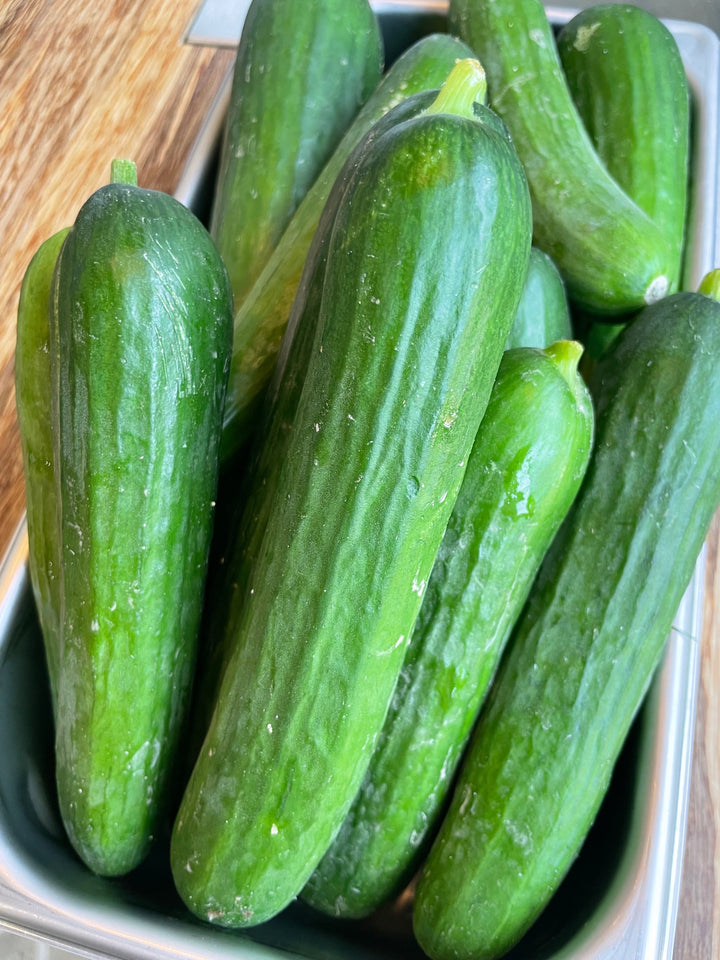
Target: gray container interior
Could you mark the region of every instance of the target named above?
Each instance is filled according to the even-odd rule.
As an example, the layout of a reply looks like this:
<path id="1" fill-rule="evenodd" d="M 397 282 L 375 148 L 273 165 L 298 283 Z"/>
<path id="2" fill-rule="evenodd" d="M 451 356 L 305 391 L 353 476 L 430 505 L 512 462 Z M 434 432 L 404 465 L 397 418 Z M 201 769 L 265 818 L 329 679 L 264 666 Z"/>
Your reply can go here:
<path id="1" fill-rule="evenodd" d="M 368 921 L 344 922 L 324 918 L 298 902 L 266 924 L 242 933 L 213 929 L 189 916 L 174 891 L 167 863 L 167 836 L 160 837 L 151 858 L 128 878 L 111 880 L 94 877 L 80 864 L 65 839 L 55 801 L 51 718 L 43 652 L 27 576 L 25 528 L 21 526 L 0 571 L 0 925 L 58 944 L 87 957 L 121 960 L 264 960 L 293 957 L 320 960 L 417 960 L 423 956 L 411 937 L 409 894 Z M 583 850 L 550 905 L 520 945 L 507 956 L 519 960 L 632 960 L 660 960 L 671 956 L 683 849 L 698 673 L 704 557 L 681 606 L 662 667 L 618 763 L 608 795 Z M 717 260 L 718 80 L 718 37 L 702 26 L 669 21 L 683 54 L 693 93 L 693 189 L 686 285 L 693 288 Z M 227 84 L 217 97 L 176 194 L 201 215 L 207 212 L 218 138 L 228 94 Z M 418 36 L 444 27 L 443 4 L 376 3 L 392 57 Z M 566 10 L 548 10 L 556 24 L 569 18 Z"/>

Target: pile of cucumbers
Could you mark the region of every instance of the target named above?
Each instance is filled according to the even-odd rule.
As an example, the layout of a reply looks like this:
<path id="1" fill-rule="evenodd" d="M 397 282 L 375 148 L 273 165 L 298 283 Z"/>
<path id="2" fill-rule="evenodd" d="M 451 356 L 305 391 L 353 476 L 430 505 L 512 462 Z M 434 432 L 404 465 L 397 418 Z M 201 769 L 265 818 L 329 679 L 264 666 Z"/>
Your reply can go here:
<path id="1" fill-rule="evenodd" d="M 656 667 L 720 497 L 720 270 L 709 273 L 698 291 L 683 290 L 683 253 L 688 201 L 690 94 L 676 42 L 661 22 L 633 5 L 601 4 L 578 15 L 555 37 L 540 0 L 451 0 L 447 32 L 421 38 L 384 71 L 380 25 L 366 0 L 252 0 L 239 46 L 210 222 L 206 226 L 172 197 L 140 187 L 131 161 L 113 161 L 110 182 L 89 197 L 73 225 L 45 241 L 25 272 L 18 314 L 16 394 L 25 472 L 30 574 L 46 651 L 55 719 L 58 798 L 67 837 L 89 870 L 110 878 L 141 865 L 156 837 L 172 824 L 169 857 L 177 893 L 196 917 L 228 928 L 267 922 L 297 898 L 331 917 L 364 918 L 412 888 L 414 936 L 432 960 L 499 958 L 518 941 L 547 904 L 582 846 Z"/>

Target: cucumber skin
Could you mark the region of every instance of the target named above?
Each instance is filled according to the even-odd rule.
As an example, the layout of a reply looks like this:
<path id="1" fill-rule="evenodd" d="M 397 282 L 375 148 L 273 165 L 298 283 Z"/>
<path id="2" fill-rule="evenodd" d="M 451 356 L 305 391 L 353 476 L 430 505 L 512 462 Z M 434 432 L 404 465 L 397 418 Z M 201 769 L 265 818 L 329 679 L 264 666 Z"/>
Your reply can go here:
<path id="1" fill-rule="evenodd" d="M 361 780 L 390 699 L 423 590 L 453 504 L 518 301 L 530 245 L 530 205 L 524 173 L 507 139 L 474 119 L 427 114 L 388 130 L 358 164 L 334 219 L 311 357 L 292 422 L 253 576 L 234 600 L 227 629 L 234 642 L 210 728 L 181 805 L 170 846 L 173 875 L 181 898 L 199 917 L 233 927 L 259 923 L 281 910 L 301 890 L 340 825 Z"/>
<path id="2" fill-rule="evenodd" d="M 549 900 L 576 855 L 602 801 L 619 751 L 661 656 L 675 614 L 720 497 L 719 451 L 720 396 L 715 388 L 720 371 L 720 304 L 702 295 L 681 293 L 647 308 L 619 336 L 598 365 L 591 388 L 596 410 L 596 447 L 581 491 L 542 568 L 470 746 L 450 808 L 420 879 L 415 902 L 414 931 L 423 950 L 434 960 L 498 957 L 516 942 Z"/>
<path id="3" fill-rule="evenodd" d="M 437 91 L 425 91 L 406 98 L 376 122 L 352 152 L 336 179 L 313 237 L 271 380 L 268 386 L 254 443 L 247 454 L 246 466 L 241 475 L 226 475 L 228 495 L 218 503 L 224 519 L 216 533 L 211 560 L 205 621 L 203 628 L 203 656 L 199 659 L 192 729 L 204 738 L 218 693 L 220 678 L 234 646 L 226 627 L 235 596 L 243 592 L 257 562 L 276 488 L 292 435 L 290 428 L 297 410 L 308 366 L 312 357 L 316 323 L 321 303 L 328 242 L 337 211 L 357 167 L 376 140 L 394 126 L 416 117 L 433 103 Z"/>
<path id="4" fill-rule="evenodd" d="M 558 51 L 570 92 L 601 160 L 626 193 L 658 225 L 671 250 L 672 285 L 675 290 L 680 284 L 687 207 L 690 135 L 690 92 L 678 45 L 670 31 L 657 17 L 637 6 L 606 3 L 580 12 L 562 29 L 558 37 Z"/>
<path id="5" fill-rule="evenodd" d="M 22 281 L 18 309 L 14 376 L 17 416 L 22 451 L 28 537 L 28 567 L 45 649 L 52 701 L 55 710 L 60 649 L 58 570 L 60 566 L 57 507 L 53 461 L 53 430 L 49 411 L 51 407 L 51 383 L 48 315 L 50 306 L 53 274 L 58 254 L 70 228 L 64 228 L 48 238 L 38 249 L 29 264 Z"/>
<path id="6" fill-rule="evenodd" d="M 221 457 L 224 465 L 244 453 L 262 409 L 264 392 L 272 376 L 281 342 L 303 271 L 305 261 L 326 200 L 348 157 L 374 124 L 404 99 L 419 92 L 440 87 L 457 60 L 471 55 L 469 48 L 458 39 L 442 34 L 435 34 L 424 38 L 411 47 L 394 63 L 363 107 L 303 200 L 260 275 L 235 315 L 233 356 L 225 410 Z"/>
<path id="7" fill-rule="evenodd" d="M 531 247 L 528 271 L 517 313 L 506 344 L 506 350 L 521 347 L 532 347 L 543 349 L 558 341 L 572 339 L 572 326 L 564 282 L 551 258 L 537 247 Z"/>
<path id="8" fill-rule="evenodd" d="M 70 841 L 86 864 L 97 874 L 120 875 L 141 861 L 169 801 L 177 742 L 184 719 L 193 668 L 217 478 L 217 452 L 231 345 L 232 305 L 228 276 L 211 239 L 197 219 L 172 197 L 125 184 L 111 184 L 98 190 L 83 206 L 57 260 L 50 317 L 52 412 L 62 563 L 61 596 L 62 655 L 59 667 L 56 736 L 57 781 L 61 813 Z"/>
<path id="9" fill-rule="evenodd" d="M 541 0 L 450 0 L 450 28 L 474 49 L 487 73 L 489 104 L 505 121 L 526 171 L 533 200 L 534 243 L 550 255 L 563 275 L 571 301 L 595 313 L 612 316 L 636 310 L 672 291 L 671 252 L 657 225 L 629 199 L 609 175 L 595 151 L 572 100 L 559 61 L 552 32 Z"/>
<path id="10" fill-rule="evenodd" d="M 245 588 L 257 562 L 276 487 L 292 434 L 290 429 L 302 391 L 306 371 L 312 356 L 316 322 L 321 302 L 329 236 L 339 206 L 355 169 L 377 140 L 393 127 L 417 117 L 434 103 L 438 91 L 428 91 L 407 96 L 374 124 L 349 157 L 336 180 L 313 238 L 303 274 L 288 322 L 272 379 L 267 388 L 262 418 L 258 424 L 257 441 L 248 456 L 242 477 L 230 476 L 225 504 L 218 497 L 222 519 L 213 544 L 203 638 L 203 654 L 198 663 L 193 724 L 194 740 L 204 738 L 218 693 L 220 680 L 235 643 L 225 630 L 232 606 Z M 482 104 L 475 104 L 476 115 L 510 143 L 509 135 L 502 121 Z M 193 742 L 190 752 L 193 757 L 198 753 L 199 743 Z"/>
<path id="11" fill-rule="evenodd" d="M 295 0 L 253 0 L 246 15 L 235 61 L 232 87 L 221 152 L 210 230 L 227 267 L 233 289 L 235 306 L 239 306 L 264 266 L 294 212 L 365 101 L 378 84 L 382 72 L 383 48 L 378 21 L 366 0 L 317 0 L 311 3 L 299 3 Z"/>
<path id="12" fill-rule="evenodd" d="M 414 874 L 433 834 L 458 763 L 508 637 L 542 559 L 579 488 L 592 447 L 593 411 L 589 394 L 574 368 L 570 383 L 553 358 L 542 350 L 520 348 L 505 353 L 472 451 L 463 483 L 437 556 L 385 724 L 362 785 L 340 831 L 303 892 L 303 900 L 333 916 L 364 917 L 401 892 Z"/>

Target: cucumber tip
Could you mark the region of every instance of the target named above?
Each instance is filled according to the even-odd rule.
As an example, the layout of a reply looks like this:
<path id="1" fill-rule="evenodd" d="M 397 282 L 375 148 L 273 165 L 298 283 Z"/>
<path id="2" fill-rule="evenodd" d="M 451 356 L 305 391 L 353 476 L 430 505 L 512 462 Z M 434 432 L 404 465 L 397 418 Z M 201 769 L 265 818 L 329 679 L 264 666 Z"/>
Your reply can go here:
<path id="1" fill-rule="evenodd" d="M 644 301 L 646 305 L 652 304 L 664 298 L 667 294 L 669 290 L 669 280 L 665 275 L 661 275 L 654 278 L 645 292 Z"/>

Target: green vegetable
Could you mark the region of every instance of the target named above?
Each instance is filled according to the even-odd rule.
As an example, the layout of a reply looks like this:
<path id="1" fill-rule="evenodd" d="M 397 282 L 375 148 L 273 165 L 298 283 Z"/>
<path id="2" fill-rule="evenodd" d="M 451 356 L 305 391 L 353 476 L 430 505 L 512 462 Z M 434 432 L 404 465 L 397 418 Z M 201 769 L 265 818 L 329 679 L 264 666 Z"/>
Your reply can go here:
<path id="1" fill-rule="evenodd" d="M 379 82 L 382 70 L 382 41 L 377 20 L 366 0 L 320 0 L 299 3 L 295 0 L 253 0 L 247 12 L 237 53 L 211 221 L 211 231 L 226 264 L 231 281 L 236 309 L 252 287 L 294 212 L 355 117 L 357 111 Z"/>
<path id="2" fill-rule="evenodd" d="M 338 829 L 360 784 L 382 724 L 422 597 L 498 367 L 527 266 L 531 228 L 530 204 L 523 170 L 507 138 L 474 114 L 473 101 L 484 77 L 475 65 L 462 61 L 446 83 L 465 87 L 464 103 L 449 114 L 430 109 L 376 137 L 348 177 L 328 238 L 321 287 L 307 297 L 318 308 L 310 332 L 295 329 L 279 391 L 287 388 L 296 402 L 276 401 L 277 410 L 295 409 L 290 419 L 270 427 L 286 435 L 278 474 L 268 486 L 269 503 L 253 569 L 234 594 L 225 631 L 232 645 L 211 724 L 179 810 L 171 848 L 173 875 L 182 900 L 200 917 L 231 927 L 262 923 L 298 895 Z M 287 374 L 309 335 L 311 348 L 301 389 Z"/>
<path id="3" fill-rule="evenodd" d="M 551 897 L 578 852 L 607 789 L 613 767 L 663 651 L 673 620 L 720 497 L 720 391 L 720 303 L 701 294 L 680 292 L 646 309 L 621 333 L 598 364 L 591 389 L 596 410 L 596 445 L 582 488 L 541 569 L 481 717 L 457 784 L 451 807 L 428 858 L 416 892 L 414 926 L 420 945 L 433 960 L 500 957 L 523 934 Z"/>
<path id="4" fill-rule="evenodd" d="M 241 594 L 257 562 L 267 521 L 291 437 L 289 427 L 295 415 L 312 354 L 317 315 L 321 303 L 329 237 L 337 211 L 355 169 L 377 140 L 395 126 L 406 122 L 424 113 L 437 97 L 437 91 L 426 91 L 406 98 L 379 120 L 357 146 L 342 169 L 327 201 L 313 239 L 273 376 L 266 393 L 266 401 L 257 434 L 261 440 L 240 477 L 232 473 L 226 474 L 225 501 L 219 504 L 222 518 L 215 535 L 211 560 L 202 657 L 199 661 L 193 729 L 202 742 L 217 695 L 220 678 L 232 651 L 234 639 L 226 630 L 226 623 L 235 594 Z"/>
<path id="5" fill-rule="evenodd" d="M 30 578 L 41 627 L 48 668 L 53 706 L 56 699 L 57 677 L 60 654 L 59 609 L 59 544 L 53 454 L 53 433 L 50 412 L 51 402 L 49 335 L 48 320 L 53 273 L 60 249 L 68 232 L 67 228 L 56 233 L 42 244 L 33 257 L 24 276 L 19 297 L 15 359 L 15 388 L 17 413 L 22 452 L 25 486 Z"/>
<path id="6" fill-rule="evenodd" d="M 173 767 L 193 669 L 215 495 L 219 435 L 231 344 L 232 305 L 228 276 L 208 233 L 190 212 L 170 196 L 136 186 L 133 165 L 115 163 L 112 183 L 95 192 L 81 209 L 60 253 L 55 274 L 50 324 L 53 447 L 59 512 L 61 645 L 58 673 L 56 758 L 60 810 L 71 842 L 84 861 L 98 874 L 120 874 L 134 868 L 145 855 L 172 788 Z"/>
<path id="7" fill-rule="evenodd" d="M 572 334 L 569 308 L 563 280 L 551 258 L 536 247 L 531 247 L 528 271 L 517 313 L 505 349 L 521 347 L 545 348 L 560 340 L 570 340 Z"/>
<path id="8" fill-rule="evenodd" d="M 383 730 L 361 787 L 339 833 L 303 891 L 303 898 L 316 908 L 338 916 L 363 917 L 402 891 L 416 870 L 434 832 L 463 749 L 491 681 L 509 633 L 521 609 L 544 554 L 576 494 L 588 462 L 592 440 L 593 414 L 589 395 L 576 370 L 582 347 L 578 343 L 560 342 L 545 351 L 523 348 L 505 352 L 468 464 L 464 480 L 436 559 Z"/>
<path id="9" fill-rule="evenodd" d="M 611 177 L 595 151 L 572 100 L 558 58 L 553 34 L 541 0 L 450 0 L 450 27 L 473 48 L 487 72 L 489 104 L 505 121 L 526 171 L 533 201 L 534 243 L 551 256 L 563 275 L 571 301 L 598 314 L 617 315 L 652 303 L 671 291 L 676 272 L 668 245 L 659 228 L 621 189 Z"/>
<path id="10" fill-rule="evenodd" d="M 407 50 L 392 66 L 363 108 L 302 202 L 249 294 L 236 314 L 233 355 L 225 414 L 221 454 L 223 462 L 231 460 L 239 451 L 243 451 L 261 414 L 264 392 L 271 377 L 313 236 L 329 193 L 350 153 L 379 119 L 409 96 L 425 90 L 437 90 L 445 80 L 456 61 L 470 55 L 469 47 L 447 35 L 437 34 L 426 37 Z"/>
<path id="11" fill-rule="evenodd" d="M 602 3 L 579 12 L 561 31 L 558 38 L 559 55 L 572 97 L 601 160 L 629 197 L 657 224 L 668 244 L 671 288 L 676 289 L 680 281 L 688 190 L 689 124 L 689 88 L 681 56 L 674 36 L 656 16 L 634 5 Z"/>

